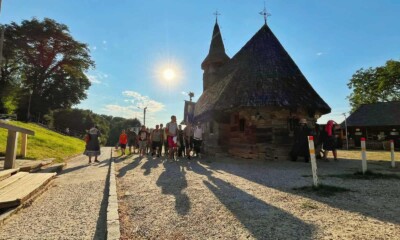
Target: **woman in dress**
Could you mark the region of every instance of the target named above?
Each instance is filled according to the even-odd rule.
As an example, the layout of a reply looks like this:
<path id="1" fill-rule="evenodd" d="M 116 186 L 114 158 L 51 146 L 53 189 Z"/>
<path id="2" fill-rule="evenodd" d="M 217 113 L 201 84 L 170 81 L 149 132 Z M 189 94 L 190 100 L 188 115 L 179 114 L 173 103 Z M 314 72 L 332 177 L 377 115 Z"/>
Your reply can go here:
<path id="1" fill-rule="evenodd" d="M 84 154 L 89 157 L 89 164 L 92 162 L 91 159 L 93 155 L 95 158 L 94 162 L 99 162 L 97 158 L 101 153 L 100 151 L 100 147 L 99 138 L 101 134 L 97 127 L 98 126 L 93 126 L 88 132 L 86 136 L 86 146 Z"/>

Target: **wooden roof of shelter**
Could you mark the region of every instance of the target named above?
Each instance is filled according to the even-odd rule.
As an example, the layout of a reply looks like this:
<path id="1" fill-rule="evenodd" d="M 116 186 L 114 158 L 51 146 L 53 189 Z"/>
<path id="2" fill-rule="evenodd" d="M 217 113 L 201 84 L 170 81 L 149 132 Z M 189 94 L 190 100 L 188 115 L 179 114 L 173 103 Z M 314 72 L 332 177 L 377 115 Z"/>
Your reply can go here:
<path id="1" fill-rule="evenodd" d="M 347 118 L 347 126 L 352 127 L 352 126 L 356 127 L 379 126 L 400 126 L 400 101 L 394 101 L 392 102 L 383 102 L 368 104 L 361 105 L 358 109 Z M 343 122 L 341 125 L 345 124 Z"/>
<path id="2" fill-rule="evenodd" d="M 316 92 L 309 83 L 295 63 L 266 24 L 261 27 L 261 28 L 230 61 L 218 70 L 218 81 L 204 91 L 196 104 L 195 111 L 195 117 L 200 117 L 211 111 L 219 111 L 230 110 L 235 108 L 246 107 L 278 106 L 282 107 L 295 108 L 300 107 L 323 114 L 329 113 L 331 110 L 327 104 Z"/>

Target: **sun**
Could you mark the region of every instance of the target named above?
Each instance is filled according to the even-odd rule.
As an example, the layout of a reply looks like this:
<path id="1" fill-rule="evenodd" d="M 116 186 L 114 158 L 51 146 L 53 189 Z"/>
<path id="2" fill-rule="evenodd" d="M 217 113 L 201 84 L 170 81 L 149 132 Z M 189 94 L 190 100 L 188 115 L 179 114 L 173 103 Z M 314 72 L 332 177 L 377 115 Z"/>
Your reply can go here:
<path id="1" fill-rule="evenodd" d="M 176 78 L 176 74 L 174 70 L 171 68 L 166 68 L 165 70 L 164 68 L 162 75 L 164 79 L 169 81 L 174 79 Z"/>

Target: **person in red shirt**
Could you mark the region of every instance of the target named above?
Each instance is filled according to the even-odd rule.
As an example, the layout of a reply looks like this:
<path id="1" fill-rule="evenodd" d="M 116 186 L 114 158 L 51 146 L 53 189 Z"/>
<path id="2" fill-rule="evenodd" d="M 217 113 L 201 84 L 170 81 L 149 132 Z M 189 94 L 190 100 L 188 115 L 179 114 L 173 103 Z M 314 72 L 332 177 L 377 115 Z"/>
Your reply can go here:
<path id="1" fill-rule="evenodd" d="M 122 155 L 125 155 L 126 145 L 128 141 L 128 138 L 126 132 L 125 134 L 125 130 L 122 130 L 122 134 L 121 132 L 119 139 L 119 143 L 121 148 Z"/>

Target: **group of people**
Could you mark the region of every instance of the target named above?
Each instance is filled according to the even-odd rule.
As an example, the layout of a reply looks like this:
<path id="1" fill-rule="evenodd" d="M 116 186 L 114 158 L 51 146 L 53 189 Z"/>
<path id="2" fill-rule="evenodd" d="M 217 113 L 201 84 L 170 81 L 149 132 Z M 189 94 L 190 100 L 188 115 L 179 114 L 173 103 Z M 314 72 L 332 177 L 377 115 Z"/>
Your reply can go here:
<path id="1" fill-rule="evenodd" d="M 314 136 L 316 157 L 327 161 L 329 151 L 332 151 L 333 156 L 335 161 L 337 161 L 337 152 L 336 150 L 339 142 L 335 134 L 335 130 L 338 126 L 337 123 L 332 120 L 329 120 L 322 130 L 317 124 L 315 128 L 309 127 L 306 119 L 300 119 L 299 124 L 294 131 L 294 143 L 290 155 L 292 161 L 296 161 L 299 156 L 303 157 L 307 163 L 310 159 L 309 149 L 308 142 L 308 136 Z"/>
<path id="2" fill-rule="evenodd" d="M 193 151 L 194 155 L 201 157 L 201 148 L 203 137 L 203 131 L 199 122 L 194 128 L 190 123 L 182 130 L 182 125 L 177 125 L 176 116 L 173 115 L 170 122 L 166 124 L 165 129 L 163 124 L 156 125 L 154 129 L 150 130 L 143 125 L 138 133 L 137 133 L 131 128 L 127 130 L 122 130 L 119 139 L 118 145 L 121 149 L 122 155 L 126 155 L 126 147 L 129 146 L 129 154 L 135 153 L 135 149 L 138 149 L 139 156 L 143 156 L 150 153 L 153 156 L 162 157 L 162 149 L 164 146 L 164 156 L 167 156 L 171 160 L 177 157 L 184 157 L 191 158 L 190 152 Z"/>

